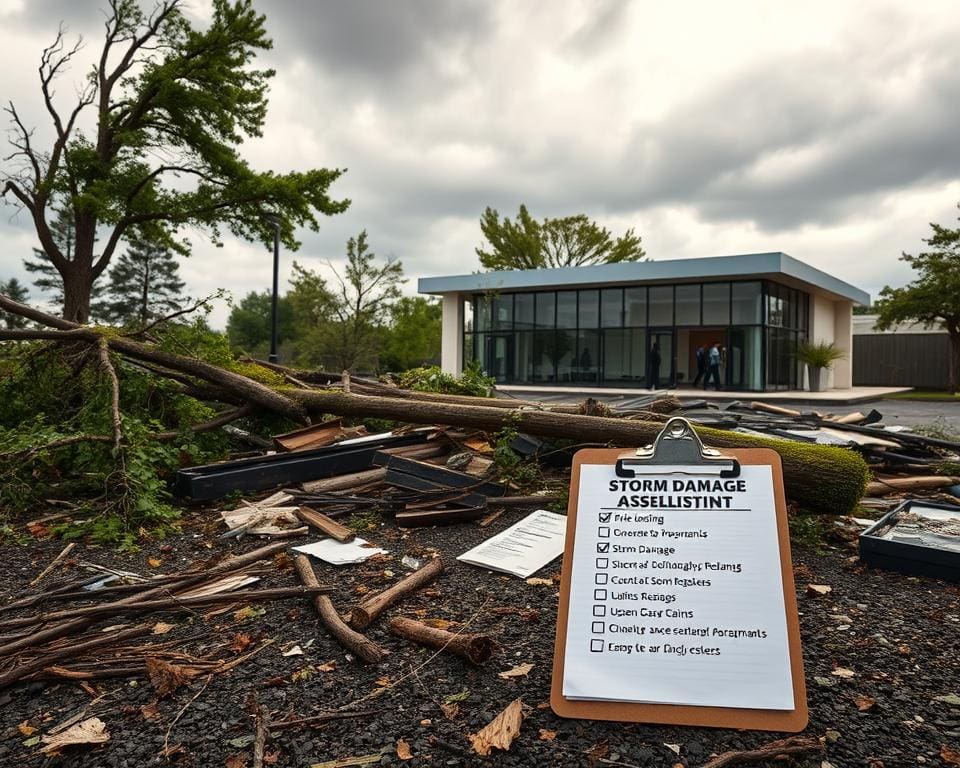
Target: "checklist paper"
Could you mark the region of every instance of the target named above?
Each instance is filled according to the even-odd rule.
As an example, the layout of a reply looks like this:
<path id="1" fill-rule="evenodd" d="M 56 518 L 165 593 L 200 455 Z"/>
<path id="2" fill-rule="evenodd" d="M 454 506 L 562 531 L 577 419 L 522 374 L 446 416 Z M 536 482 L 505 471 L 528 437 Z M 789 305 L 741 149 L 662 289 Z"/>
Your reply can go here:
<path id="1" fill-rule="evenodd" d="M 458 557 L 459 561 L 526 578 L 563 553 L 567 520 L 565 516 L 538 509 L 512 526 Z"/>
<path id="2" fill-rule="evenodd" d="M 617 478 L 614 465 L 582 465 L 573 549 L 562 693 L 569 699 L 780 710 L 793 710 L 794 700 L 772 473 L 769 465 L 743 465 L 737 479 L 696 473 L 703 468 L 664 466 L 660 475 L 638 474 L 635 479 Z"/>

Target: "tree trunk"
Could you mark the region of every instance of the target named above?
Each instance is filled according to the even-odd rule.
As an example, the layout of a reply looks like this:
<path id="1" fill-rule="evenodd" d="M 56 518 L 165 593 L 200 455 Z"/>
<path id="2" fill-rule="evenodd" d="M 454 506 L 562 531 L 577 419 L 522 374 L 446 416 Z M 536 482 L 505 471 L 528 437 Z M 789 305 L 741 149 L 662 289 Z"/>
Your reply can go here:
<path id="1" fill-rule="evenodd" d="M 83 264 L 73 261 L 62 275 L 64 291 L 64 302 L 63 315 L 64 319 L 81 324 L 86 324 L 89 319 L 91 295 L 93 280 L 90 270 L 84 268 Z"/>

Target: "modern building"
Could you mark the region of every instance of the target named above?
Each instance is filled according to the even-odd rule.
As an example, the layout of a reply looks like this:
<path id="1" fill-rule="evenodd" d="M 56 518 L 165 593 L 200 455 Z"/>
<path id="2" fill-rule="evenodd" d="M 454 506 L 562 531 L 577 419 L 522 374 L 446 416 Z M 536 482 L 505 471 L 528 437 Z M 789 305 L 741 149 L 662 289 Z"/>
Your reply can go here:
<path id="1" fill-rule="evenodd" d="M 828 386 L 839 389 L 851 388 L 852 306 L 869 303 L 869 294 L 785 254 L 778 252 L 701 258 L 624 263 L 550 269 L 507 271 L 419 279 L 419 292 L 443 297 L 442 367 L 447 373 L 460 374 L 466 361 L 476 360 L 498 383 L 552 387 L 600 387 L 641 388 L 649 385 L 651 351 L 656 347 L 661 359 L 657 387 L 689 386 L 696 375 L 696 349 L 718 343 L 722 351 L 721 379 L 725 389 L 755 391 L 804 389 L 804 371 L 792 355 L 798 343 L 805 340 L 833 342 L 848 356 L 834 365 Z"/>
<path id="2" fill-rule="evenodd" d="M 855 372 L 853 380 L 854 386 L 906 387 L 944 390 L 948 388 L 951 353 L 950 337 L 942 324 L 927 325 L 923 323 L 904 322 L 883 330 L 876 328 L 877 314 L 862 314 L 853 317 L 853 357 Z"/>

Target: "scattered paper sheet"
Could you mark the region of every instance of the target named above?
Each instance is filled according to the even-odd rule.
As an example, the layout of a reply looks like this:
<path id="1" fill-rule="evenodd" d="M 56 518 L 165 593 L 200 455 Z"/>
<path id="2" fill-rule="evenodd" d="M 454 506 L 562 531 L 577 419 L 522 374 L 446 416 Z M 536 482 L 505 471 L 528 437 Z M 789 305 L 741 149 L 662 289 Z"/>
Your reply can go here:
<path id="1" fill-rule="evenodd" d="M 330 538 L 292 548 L 296 551 L 311 555 L 334 565 L 339 565 L 360 563 L 377 554 L 387 554 L 386 550 L 377 547 L 365 546 L 369 542 L 359 537 L 348 543 L 342 543 Z"/>
<path id="2" fill-rule="evenodd" d="M 566 516 L 538 509 L 514 525 L 458 557 L 460 561 L 525 578 L 531 575 L 563 553 L 565 542 Z"/>

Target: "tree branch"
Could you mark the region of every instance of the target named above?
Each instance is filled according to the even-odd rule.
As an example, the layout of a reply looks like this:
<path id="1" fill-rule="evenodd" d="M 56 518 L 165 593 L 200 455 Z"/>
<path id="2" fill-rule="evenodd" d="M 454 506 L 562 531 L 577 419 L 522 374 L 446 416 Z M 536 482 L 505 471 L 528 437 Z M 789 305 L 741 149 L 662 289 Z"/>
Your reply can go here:
<path id="1" fill-rule="evenodd" d="M 110 359 L 108 342 L 106 338 L 100 337 L 98 341 L 99 356 L 101 364 L 110 379 L 111 385 L 111 410 L 114 448 L 118 448 L 123 440 L 120 411 L 120 391 L 119 380 L 115 369 Z"/>

